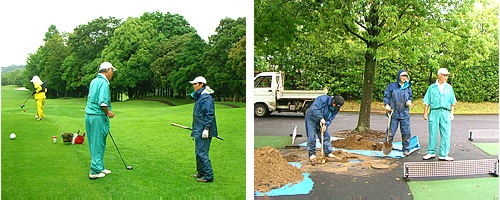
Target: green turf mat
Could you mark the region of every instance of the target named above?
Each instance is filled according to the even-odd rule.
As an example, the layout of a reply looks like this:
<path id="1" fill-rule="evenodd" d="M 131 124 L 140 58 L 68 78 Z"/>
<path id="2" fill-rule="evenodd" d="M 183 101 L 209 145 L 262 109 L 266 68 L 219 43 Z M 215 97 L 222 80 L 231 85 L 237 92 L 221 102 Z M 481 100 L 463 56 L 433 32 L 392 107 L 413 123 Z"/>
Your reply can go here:
<path id="1" fill-rule="evenodd" d="M 499 195 L 499 181 L 498 177 L 493 177 L 489 178 L 479 178 L 459 179 L 449 180 L 427 181 L 414 181 L 408 182 L 411 191 L 413 196 L 415 200 L 424 199 L 441 199 L 445 200 L 452 199 L 498 199 Z"/>
<path id="2" fill-rule="evenodd" d="M 489 154 L 490 155 L 498 155 L 499 149 L 499 144 L 497 143 L 472 143 L 483 151 Z"/>
<path id="3" fill-rule="evenodd" d="M 255 148 L 259 148 L 267 146 L 270 146 L 274 148 L 285 148 L 285 146 L 287 146 L 291 145 L 291 137 L 287 136 L 255 136 L 254 139 L 254 146 Z"/>

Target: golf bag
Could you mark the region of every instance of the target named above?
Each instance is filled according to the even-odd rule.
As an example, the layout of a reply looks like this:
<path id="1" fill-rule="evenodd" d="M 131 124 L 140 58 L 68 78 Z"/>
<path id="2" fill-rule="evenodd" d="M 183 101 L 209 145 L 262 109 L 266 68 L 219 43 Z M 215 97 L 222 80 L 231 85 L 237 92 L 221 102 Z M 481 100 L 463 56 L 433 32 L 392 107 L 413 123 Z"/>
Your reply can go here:
<path id="1" fill-rule="evenodd" d="M 85 140 L 84 135 L 85 137 L 86 132 L 84 132 L 83 135 L 77 135 L 75 138 L 75 139 L 74 143 L 77 144 L 82 144 L 84 141 Z"/>

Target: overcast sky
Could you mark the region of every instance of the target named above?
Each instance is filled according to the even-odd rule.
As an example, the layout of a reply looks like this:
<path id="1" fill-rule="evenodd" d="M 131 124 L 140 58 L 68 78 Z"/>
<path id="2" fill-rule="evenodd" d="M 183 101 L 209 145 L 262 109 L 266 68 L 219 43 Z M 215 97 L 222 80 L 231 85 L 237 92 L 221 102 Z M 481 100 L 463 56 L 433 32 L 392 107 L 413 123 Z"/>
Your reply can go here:
<path id="1" fill-rule="evenodd" d="M 139 17 L 145 12 L 152 12 L 159 11 L 165 13 L 177 14 L 182 15 L 206 42 L 209 36 L 215 34 L 215 30 L 221 19 L 228 17 L 234 19 L 241 17 L 247 17 L 253 10 L 253 1 L 249 0 L 95 0 L 75 1 L 53 0 L 14 0 L 0 2 L 0 67 L 6 67 L 12 65 L 22 65 L 26 64 L 26 59 L 30 53 L 35 53 L 39 46 L 43 45 L 43 39 L 48 28 L 51 24 L 55 25 L 60 32 L 72 32 L 78 25 L 85 24 L 101 16 L 106 19 L 110 16 L 120 18 L 124 21 L 129 17 Z"/>

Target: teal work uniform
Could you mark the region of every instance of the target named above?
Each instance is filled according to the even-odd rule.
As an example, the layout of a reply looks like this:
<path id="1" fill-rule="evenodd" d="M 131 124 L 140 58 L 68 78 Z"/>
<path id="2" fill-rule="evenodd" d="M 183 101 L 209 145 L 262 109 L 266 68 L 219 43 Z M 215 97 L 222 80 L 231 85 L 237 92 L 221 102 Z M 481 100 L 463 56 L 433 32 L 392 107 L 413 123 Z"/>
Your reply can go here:
<path id="1" fill-rule="evenodd" d="M 109 120 L 101 105 L 106 105 L 111 112 L 111 99 L 109 86 L 109 82 L 103 74 L 99 73 L 91 82 L 88 97 L 87 104 L 85 110 L 86 114 L 85 119 L 85 124 L 88 140 L 91 158 L 90 171 L 91 174 L 98 174 L 105 169 L 103 159 L 106 146 L 106 140 L 110 127 Z"/>
<path id="2" fill-rule="evenodd" d="M 429 154 L 436 154 L 438 138 L 438 131 L 439 129 L 441 141 L 440 142 L 439 157 L 444 157 L 448 156 L 450 149 L 450 145 L 451 123 L 450 116 L 451 106 L 456 104 L 456 100 L 454 92 L 452 86 L 447 83 L 443 83 L 444 85 L 442 92 L 438 87 L 438 83 L 437 80 L 435 84 L 430 85 L 426 92 L 423 100 L 424 104 L 429 105 L 430 109 L 428 117 L 428 124 L 429 138 L 427 152 Z"/>

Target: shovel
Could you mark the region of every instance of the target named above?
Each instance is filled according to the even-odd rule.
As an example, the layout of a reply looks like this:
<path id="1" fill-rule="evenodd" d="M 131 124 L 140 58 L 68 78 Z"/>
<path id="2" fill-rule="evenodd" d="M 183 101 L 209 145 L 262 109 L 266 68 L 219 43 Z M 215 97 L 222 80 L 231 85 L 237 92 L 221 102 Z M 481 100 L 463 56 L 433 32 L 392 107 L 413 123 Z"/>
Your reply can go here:
<path id="1" fill-rule="evenodd" d="M 295 126 L 293 131 L 291 135 L 292 137 L 292 141 L 291 146 L 285 146 L 285 149 L 299 149 L 300 147 L 301 146 L 294 145 L 294 143 L 297 136 L 298 138 L 297 130 L 297 126 Z"/>
<path id="2" fill-rule="evenodd" d="M 324 131 L 326 128 L 326 126 L 322 124 L 321 123 L 320 121 L 321 137 L 321 155 L 318 160 L 319 163 L 324 164 L 326 161 L 324 155 Z"/>
<path id="3" fill-rule="evenodd" d="M 388 156 L 392 149 L 392 142 L 389 141 L 389 136 L 391 131 L 390 130 L 390 123 L 392 115 L 392 111 L 388 113 L 388 123 L 387 127 L 386 134 L 382 148 L 382 153 L 383 151 L 384 156 Z"/>

